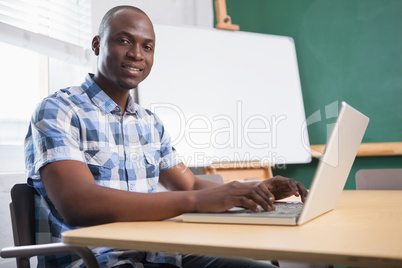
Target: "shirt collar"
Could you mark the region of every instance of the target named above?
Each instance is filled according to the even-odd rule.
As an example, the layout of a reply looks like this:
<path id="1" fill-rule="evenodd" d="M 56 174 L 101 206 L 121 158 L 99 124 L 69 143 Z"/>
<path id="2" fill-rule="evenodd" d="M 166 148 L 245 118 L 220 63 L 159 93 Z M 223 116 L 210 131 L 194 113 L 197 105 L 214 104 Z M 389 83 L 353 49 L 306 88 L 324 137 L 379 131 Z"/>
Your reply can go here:
<path id="1" fill-rule="evenodd" d="M 105 113 L 117 112 L 121 112 L 121 108 L 96 84 L 92 78 L 94 75 L 90 73 L 85 77 L 85 80 L 81 86 L 88 96 L 93 102 L 97 106 Z M 126 113 L 133 114 L 138 112 L 138 108 L 135 104 L 131 95 L 129 95 L 126 109 Z"/>
<path id="2" fill-rule="evenodd" d="M 126 113 L 130 114 L 134 114 L 138 112 L 138 108 L 133 99 L 131 95 L 131 93 L 128 98 L 128 101 L 126 107 Z"/>

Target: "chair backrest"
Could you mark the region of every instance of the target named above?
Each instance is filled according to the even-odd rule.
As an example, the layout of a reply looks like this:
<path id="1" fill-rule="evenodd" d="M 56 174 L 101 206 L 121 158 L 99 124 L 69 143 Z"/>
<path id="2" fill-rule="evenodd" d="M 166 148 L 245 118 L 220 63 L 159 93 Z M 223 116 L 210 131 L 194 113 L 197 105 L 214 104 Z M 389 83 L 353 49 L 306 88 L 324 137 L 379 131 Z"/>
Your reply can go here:
<path id="1" fill-rule="evenodd" d="M 402 168 L 400 169 L 362 169 L 356 172 L 356 177 L 355 175 L 356 183 L 356 189 L 359 190 L 402 190 Z"/>
<path id="2" fill-rule="evenodd" d="M 36 191 L 25 183 L 21 184 L 16 184 L 12 187 L 11 192 L 11 198 L 10 209 L 12 224 L 14 242 L 15 246 L 30 245 L 35 245 L 35 205 L 34 198 Z"/>

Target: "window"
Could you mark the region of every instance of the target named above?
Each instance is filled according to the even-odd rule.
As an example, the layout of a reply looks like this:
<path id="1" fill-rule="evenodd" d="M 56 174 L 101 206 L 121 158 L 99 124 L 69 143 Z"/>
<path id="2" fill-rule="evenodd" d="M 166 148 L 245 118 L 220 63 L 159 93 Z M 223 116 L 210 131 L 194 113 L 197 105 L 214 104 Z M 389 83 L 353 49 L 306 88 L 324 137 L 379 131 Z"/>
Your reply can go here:
<path id="1" fill-rule="evenodd" d="M 1 90 L 0 105 L 0 161 L 0 173 L 23 171 L 22 147 L 29 123 L 30 117 L 38 102 L 49 94 L 59 89 L 74 85 L 81 84 L 86 74 L 91 71 L 92 63 L 90 59 L 91 29 L 91 0 L 0 0 L 0 70 L 1 74 L 0 85 Z"/>
<path id="2" fill-rule="evenodd" d="M 49 94 L 54 92 L 59 89 L 74 85 L 80 85 L 88 71 L 88 66 L 84 66 L 45 56 L 33 51 L 25 49 L 4 43 L 0 43 L 0 72 L 3 76 L 0 80 L 1 95 L 0 102 L 0 145 L 22 145 L 29 123 L 30 117 L 38 102 Z"/>
<path id="3" fill-rule="evenodd" d="M 30 116 L 35 106 L 40 99 L 47 95 L 48 90 L 47 75 L 47 57 L 32 51 L 6 44 L 0 42 L 0 57 L 2 60 L 0 64 L 0 72 L 2 75 L 0 82 L 1 93 L 0 104 L 0 144 L 21 144 L 26 133 Z"/>

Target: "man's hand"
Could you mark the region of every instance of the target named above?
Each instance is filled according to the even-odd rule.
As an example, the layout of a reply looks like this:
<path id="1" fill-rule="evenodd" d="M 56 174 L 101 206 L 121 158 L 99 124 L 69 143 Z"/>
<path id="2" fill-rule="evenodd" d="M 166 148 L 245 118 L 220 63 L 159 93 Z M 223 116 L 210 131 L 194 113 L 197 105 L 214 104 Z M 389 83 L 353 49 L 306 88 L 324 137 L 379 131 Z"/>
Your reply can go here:
<path id="1" fill-rule="evenodd" d="M 273 201 L 283 199 L 294 195 L 298 197 L 300 196 L 302 202 L 305 202 L 308 193 L 306 189 L 302 183 L 289 178 L 284 177 L 280 176 L 276 176 L 272 178 L 264 181 L 257 184 L 257 186 L 261 188 L 263 192 L 269 191 L 274 197 Z"/>
<path id="2" fill-rule="evenodd" d="M 265 211 L 270 211 L 275 209 L 273 201 L 289 197 L 293 195 L 299 197 L 300 195 L 302 201 L 304 202 L 307 196 L 307 191 L 303 184 L 292 179 L 279 176 L 259 182 L 253 182 L 243 183 L 235 181 L 225 184 L 215 188 L 198 191 L 195 202 L 195 211 L 200 212 L 222 212 L 236 206 L 245 208 L 257 212 L 259 204 Z"/>

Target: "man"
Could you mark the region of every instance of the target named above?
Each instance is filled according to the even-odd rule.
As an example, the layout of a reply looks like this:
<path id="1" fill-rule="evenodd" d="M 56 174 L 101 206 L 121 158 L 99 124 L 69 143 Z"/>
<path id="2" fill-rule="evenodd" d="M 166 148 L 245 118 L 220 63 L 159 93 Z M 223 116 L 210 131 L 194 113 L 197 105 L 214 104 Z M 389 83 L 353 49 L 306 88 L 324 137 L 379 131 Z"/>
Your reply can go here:
<path id="1" fill-rule="evenodd" d="M 188 212 L 221 212 L 237 206 L 257 211 L 259 206 L 268 211 L 274 210 L 273 201 L 293 195 L 301 196 L 303 202 L 308 192 L 301 183 L 280 176 L 258 183 L 244 183 L 234 182 L 222 185 L 196 178 L 186 166 L 178 160 L 168 134 L 156 115 L 134 103 L 128 92 L 148 76 L 152 68 L 155 45 L 155 35 L 152 23 L 144 12 L 132 6 L 121 6 L 111 9 L 104 17 L 99 28 L 99 34 L 93 38 L 92 49 L 98 58 L 96 73 L 88 75 L 81 87 L 72 87 L 59 91 L 42 101 L 34 113 L 26 139 L 25 149 L 28 183 L 36 189 L 40 195 L 36 203 L 37 208 L 38 242 L 58 242 L 63 231 L 78 227 L 120 221 L 162 220 Z M 115 267 L 125 265 L 140 267 L 145 263 L 164 263 L 169 267 L 244 267 L 271 267 L 267 264 L 249 260 L 214 258 L 163 253 L 126 251 L 98 248 L 94 250 L 101 267 Z M 39 267 L 77 267 L 81 261 L 70 255 L 39 257 Z M 157 192 L 158 181 L 167 188 L 169 192 Z"/>

